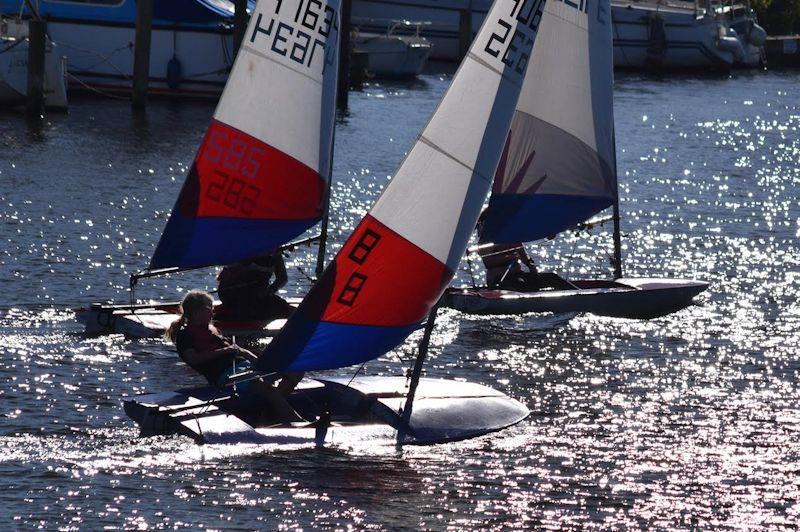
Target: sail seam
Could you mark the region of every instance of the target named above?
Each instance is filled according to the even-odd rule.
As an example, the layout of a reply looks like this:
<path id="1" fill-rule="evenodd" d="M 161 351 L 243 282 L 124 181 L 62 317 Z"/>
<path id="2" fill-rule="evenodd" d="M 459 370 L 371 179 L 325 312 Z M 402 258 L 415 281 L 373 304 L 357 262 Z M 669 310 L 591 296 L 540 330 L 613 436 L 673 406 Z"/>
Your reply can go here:
<path id="1" fill-rule="evenodd" d="M 318 80 L 311 76 L 282 63 L 271 57 L 249 46 L 243 45 L 242 48 L 247 51 L 265 60 L 267 60 L 293 72 L 306 78 L 319 85 L 323 84 L 321 80 Z"/>
<path id="2" fill-rule="evenodd" d="M 522 81 L 515 80 L 515 79 L 505 74 L 501 71 L 491 65 L 473 53 L 471 51 L 467 56 L 471 58 L 476 62 L 491 71 L 496 73 L 502 78 L 506 80 L 510 83 L 516 86 L 521 88 L 522 84 Z"/>
<path id="3" fill-rule="evenodd" d="M 424 136 L 420 136 L 418 141 L 425 144 L 436 151 L 467 169 L 474 175 L 480 177 L 485 181 L 491 183 L 491 179 L 484 176 L 479 173 L 473 168 L 458 159 L 435 144 Z"/>

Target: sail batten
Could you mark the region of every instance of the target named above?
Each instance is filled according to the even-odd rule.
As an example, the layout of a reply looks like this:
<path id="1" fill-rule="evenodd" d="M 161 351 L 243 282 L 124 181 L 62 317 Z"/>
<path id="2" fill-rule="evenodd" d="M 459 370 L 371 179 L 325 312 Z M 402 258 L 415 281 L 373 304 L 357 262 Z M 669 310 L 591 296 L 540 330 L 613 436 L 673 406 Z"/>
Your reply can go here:
<path id="1" fill-rule="evenodd" d="M 265 371 L 330 369 L 361 363 L 382 355 L 402 342 L 425 318 L 452 279 L 486 197 L 499 160 L 539 26 L 544 0 L 496 0 L 441 102 L 384 191 L 279 334 L 260 356 L 256 366 Z"/>
<path id="2" fill-rule="evenodd" d="M 506 142 L 503 164 L 498 168 L 492 193 L 480 232 L 480 242 L 511 243 L 530 241 L 552 236 L 585 220 L 613 204 L 617 191 L 616 171 L 614 163 L 611 29 L 608 0 L 578 4 L 561 1 L 548 2 L 542 17 L 542 30 L 537 39 Z"/>
<path id="3" fill-rule="evenodd" d="M 330 177 L 338 51 L 339 0 L 260 0 L 254 9 L 241 47 L 207 133 L 188 172 L 186 180 L 151 260 L 149 270 L 173 267 L 185 269 L 232 263 L 262 255 L 299 236 L 322 219 Z"/>

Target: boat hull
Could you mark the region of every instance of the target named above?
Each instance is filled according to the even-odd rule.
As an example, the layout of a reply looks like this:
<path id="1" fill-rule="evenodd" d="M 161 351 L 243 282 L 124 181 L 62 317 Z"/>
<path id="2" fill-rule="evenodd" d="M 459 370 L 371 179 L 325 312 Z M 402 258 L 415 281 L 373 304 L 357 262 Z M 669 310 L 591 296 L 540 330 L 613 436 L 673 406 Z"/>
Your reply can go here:
<path id="1" fill-rule="evenodd" d="M 0 67 L 0 106 L 10 106 L 25 105 L 27 93 L 28 59 L 28 42 L 23 36 L 21 41 L 9 38 L 0 38 Z M 58 53 L 60 49 L 48 41 L 45 50 L 44 79 L 43 87 L 46 109 L 54 111 L 66 111 L 68 106 L 66 90 L 66 62 Z M 24 28 L 25 36 L 28 28 Z"/>
<path id="2" fill-rule="evenodd" d="M 532 312 L 550 312 L 555 313 L 584 312 L 602 316 L 636 319 L 649 319 L 663 316 L 678 311 L 692 304 L 693 298 L 708 287 L 708 283 L 700 281 L 681 279 L 623 278 L 613 281 L 573 281 L 578 288 L 574 290 L 547 290 L 535 292 L 520 292 L 474 288 L 455 288 L 447 291 L 443 299 L 444 305 L 466 313 L 490 315 L 521 314 Z"/>
<path id="3" fill-rule="evenodd" d="M 611 5 L 614 45 L 614 66 L 618 68 L 647 68 L 678 69 L 707 68 L 726 69 L 732 66 L 749 66 L 760 63 L 761 46 L 742 46 L 737 38 L 719 37 L 720 22 L 711 16 L 702 17 L 692 3 L 665 5 L 655 2 L 618 0 Z M 477 0 L 470 2 L 455 0 L 357 0 L 353 2 L 353 24 L 365 31 L 380 32 L 384 19 L 406 19 L 426 22 L 423 35 L 433 44 L 431 59 L 460 61 L 459 36 L 460 10 L 469 11 L 471 19 L 471 35 L 474 36 L 482 23 L 491 4 L 490 0 Z M 666 45 L 661 56 L 653 55 L 650 20 L 657 14 L 662 17 Z"/>
<path id="4" fill-rule="evenodd" d="M 366 53 L 368 61 L 368 70 L 377 77 L 385 77 L 400 78 L 417 76 L 422 72 L 431 51 L 431 45 L 426 40 L 419 37 L 364 33 L 359 33 L 356 37 L 354 45 L 355 50 Z"/>
<path id="5" fill-rule="evenodd" d="M 316 422 L 261 426 L 259 404 L 247 403 L 234 396 L 221 396 L 219 391 L 209 387 L 180 390 L 175 392 L 141 395 L 125 401 L 125 411 L 139 426 L 143 435 L 180 434 L 191 437 L 200 443 L 245 443 L 318 445 L 343 443 L 355 434 L 360 438 L 395 443 L 400 431 L 403 444 L 432 444 L 471 438 L 504 429 L 526 418 L 529 414 L 527 407 L 495 390 L 473 383 L 423 378 L 418 385 L 410 418 L 407 422 L 399 412 L 405 404 L 408 380 L 404 377 L 361 377 L 357 378 L 304 379 L 288 399 L 293 408 L 305 418 Z"/>
<path id="6" fill-rule="evenodd" d="M 89 307 L 74 310 L 77 321 L 84 325 L 86 334 L 95 335 L 118 333 L 133 338 L 155 338 L 163 336 L 169 326 L 180 317 L 178 302 L 148 305 L 114 305 L 94 304 Z M 275 336 L 282 327 L 286 319 L 270 320 L 245 320 L 226 317 L 217 303 L 213 324 L 225 335 L 248 336 Z M 299 299 L 288 299 L 289 303 L 295 306 L 299 303 Z"/>

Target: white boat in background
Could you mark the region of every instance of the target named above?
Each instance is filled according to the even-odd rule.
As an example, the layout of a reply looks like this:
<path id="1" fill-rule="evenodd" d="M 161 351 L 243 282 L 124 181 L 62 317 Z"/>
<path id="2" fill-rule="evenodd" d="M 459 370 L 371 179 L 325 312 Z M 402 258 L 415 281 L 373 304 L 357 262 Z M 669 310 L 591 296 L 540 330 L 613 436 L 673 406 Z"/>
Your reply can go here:
<path id="1" fill-rule="evenodd" d="M 747 4 L 724 2 L 701 3 L 678 0 L 613 0 L 611 7 L 611 15 L 614 31 L 614 66 L 622 68 L 654 68 L 673 69 L 695 68 L 702 69 L 758 66 L 763 63 L 763 46 L 766 35 Z M 460 59 L 459 40 L 459 24 L 462 19 L 471 21 L 470 35 L 474 35 L 491 4 L 490 0 L 353 0 L 353 23 L 364 31 L 380 32 L 381 28 L 370 20 L 384 18 L 399 18 L 430 21 L 422 33 L 433 45 L 430 58 L 453 61 Z"/>
<path id="2" fill-rule="evenodd" d="M 362 52 L 367 55 L 368 71 L 378 77 L 390 77 L 395 78 L 414 77 L 421 73 L 431 52 L 432 45 L 425 37 L 420 36 L 420 28 L 426 23 L 418 23 L 401 20 L 387 22 L 387 30 L 382 33 L 374 33 L 363 31 L 357 31 L 354 36 L 353 47 L 355 51 Z"/>
<path id="3" fill-rule="evenodd" d="M 300 305 L 254 363 L 254 372 L 232 378 L 228 383 L 255 378 L 275 379 L 280 373 L 321 371 L 355 366 L 352 375 L 333 378 L 304 378 L 286 400 L 308 422 L 279 424 L 288 420 L 272 418 L 264 400 L 257 396 L 237 396 L 235 386 L 198 388 L 137 396 L 125 401 L 125 410 L 145 434 L 185 434 L 199 441 L 304 445 L 319 445 L 342 442 L 342 436 L 355 430 L 371 444 L 428 444 L 477 437 L 517 424 L 530 413 L 526 406 L 500 392 L 475 383 L 420 377 L 434 324 L 438 300 L 453 277 L 490 185 L 489 179 L 497 165 L 537 33 L 544 0 L 497 0 L 491 14 L 433 115 L 373 207 L 364 216 Z M 327 69 L 320 58 L 306 68 L 268 47 L 242 45 L 215 119 L 219 127 L 260 126 L 262 133 L 277 136 L 287 133 L 273 121 L 307 105 L 306 97 L 324 87 L 335 87 L 336 43 L 333 31 L 327 38 L 332 62 Z M 404 342 L 425 321 L 425 329 L 411 377 L 359 376 L 363 364 L 386 354 Z M 256 15 L 298 30 L 294 15 L 306 0 L 260 0 Z M 270 90 L 282 95 L 300 94 L 290 110 L 273 105 Z M 339 0 L 307 3 L 331 11 L 335 22 L 338 18 Z M 308 146 L 299 133 L 289 136 L 288 145 L 295 148 Z M 221 167 L 227 162 L 212 139 L 209 148 Z M 499 36 L 509 30 L 520 38 L 514 46 Z M 275 191 L 269 188 L 264 194 L 271 199 Z"/>
<path id="4" fill-rule="evenodd" d="M 26 21 L 21 22 L 11 19 L 1 18 L 0 23 L 0 106 L 6 107 L 24 105 L 26 101 L 27 92 L 28 60 L 28 30 Z M 66 111 L 68 107 L 66 84 L 66 59 L 59 54 L 60 48 L 48 39 L 45 46 L 44 91 L 46 109 L 56 111 Z"/>
<path id="5" fill-rule="evenodd" d="M 767 34 L 756 23 L 753 11 L 742 9 L 734 10 L 708 2 L 702 6 L 696 2 L 673 0 L 612 0 L 612 13 L 614 24 L 614 66 L 622 68 L 683 69 L 747 67 L 758 66 L 763 60 L 763 45 Z M 748 27 L 748 33 L 741 35 L 734 29 L 734 25 L 741 28 Z M 731 17 L 735 12 L 738 18 Z"/>
<path id="6" fill-rule="evenodd" d="M 230 0 L 160 0 L 155 2 L 152 26 L 149 89 L 151 93 L 197 97 L 218 97 L 227 79 L 234 57 L 232 30 L 234 6 Z M 136 12 L 136 0 L 85 0 L 81 1 L 37 0 L 35 6 L 40 16 L 47 21 L 47 33 L 59 45 L 60 53 L 66 56 L 70 73 L 70 89 L 130 93 L 133 73 Z M 27 3 L 22 9 L 20 0 L 0 0 L 0 14 L 15 16 L 21 12 L 24 19 L 32 16 Z"/>
<path id="7" fill-rule="evenodd" d="M 430 59 L 450 61 L 461 61 L 461 53 L 459 46 L 459 30 L 460 10 L 471 10 L 471 19 L 470 37 L 474 36 L 481 25 L 492 2 L 487 0 L 352 0 L 352 24 L 362 32 L 377 34 L 385 33 L 386 27 L 385 20 L 403 20 L 426 21 L 420 34 L 432 45 Z M 416 30 L 397 28 L 395 32 L 410 35 L 416 34 Z"/>
<path id="8" fill-rule="evenodd" d="M 574 17 L 563 2 L 547 2 L 541 22 L 541 28 L 507 137 L 505 149 L 495 175 L 489 204 L 482 215 L 478 232 L 480 247 L 487 257 L 525 242 L 533 242 L 562 232 L 584 222 L 605 209 L 613 207 L 615 270 L 613 279 L 559 280 L 556 290 L 536 289 L 529 279 L 515 290 L 499 290 L 476 286 L 450 289 L 442 300 L 445 305 L 464 312 L 490 314 L 587 312 L 606 316 L 647 319 L 665 315 L 688 306 L 694 296 L 708 287 L 707 282 L 684 279 L 647 279 L 625 278 L 622 274 L 613 102 L 612 27 L 607 2 L 589 3 Z M 571 50 L 570 61 L 564 61 L 562 50 Z M 501 256 L 500 267 L 505 267 L 506 256 Z"/>

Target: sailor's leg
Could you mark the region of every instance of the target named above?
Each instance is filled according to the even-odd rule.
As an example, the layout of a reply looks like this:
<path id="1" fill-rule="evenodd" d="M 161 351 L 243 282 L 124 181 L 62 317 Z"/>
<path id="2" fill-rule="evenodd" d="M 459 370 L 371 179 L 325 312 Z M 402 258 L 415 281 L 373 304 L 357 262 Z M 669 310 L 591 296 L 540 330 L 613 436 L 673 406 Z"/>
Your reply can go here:
<path id="1" fill-rule="evenodd" d="M 265 407 L 264 416 L 268 422 L 277 423 L 298 422 L 304 420 L 290 405 L 284 396 L 277 388 L 266 382 L 260 379 L 251 382 L 249 393 L 256 396 L 264 403 Z"/>

